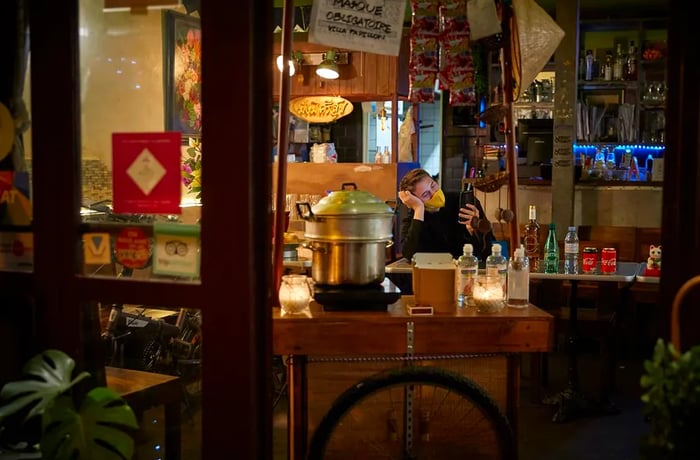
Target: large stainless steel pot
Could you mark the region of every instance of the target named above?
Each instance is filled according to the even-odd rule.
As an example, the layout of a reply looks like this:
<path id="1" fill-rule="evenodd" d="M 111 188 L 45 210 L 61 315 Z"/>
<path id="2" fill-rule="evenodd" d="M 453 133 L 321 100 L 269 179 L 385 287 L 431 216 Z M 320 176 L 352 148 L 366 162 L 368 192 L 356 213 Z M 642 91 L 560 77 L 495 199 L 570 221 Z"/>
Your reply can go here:
<path id="1" fill-rule="evenodd" d="M 312 249 L 312 277 L 316 283 L 327 285 L 360 285 L 383 282 L 385 274 L 386 248 L 392 245 L 394 212 L 391 207 L 369 192 L 359 191 L 354 183 L 343 183 L 340 191 L 333 191 L 312 207 L 307 203 L 296 203 L 299 216 L 305 220 L 305 247 Z"/>
<path id="2" fill-rule="evenodd" d="M 307 242 L 302 245 L 312 250 L 312 259 L 311 272 L 313 280 L 318 284 L 335 286 L 342 285 L 363 285 L 381 283 L 385 277 L 385 264 L 387 241 L 382 240 L 374 242 L 367 241 L 363 242 L 311 241 Z"/>

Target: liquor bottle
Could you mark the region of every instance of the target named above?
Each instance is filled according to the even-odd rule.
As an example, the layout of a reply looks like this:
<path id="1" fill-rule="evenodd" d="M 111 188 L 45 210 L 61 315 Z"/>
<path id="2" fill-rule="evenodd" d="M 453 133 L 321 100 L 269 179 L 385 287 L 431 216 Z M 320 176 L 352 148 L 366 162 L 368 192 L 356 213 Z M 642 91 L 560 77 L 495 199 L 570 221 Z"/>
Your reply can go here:
<path id="1" fill-rule="evenodd" d="M 579 252 L 579 239 L 576 226 L 570 226 L 564 240 L 564 272 L 568 274 L 578 274 L 579 272 L 578 264 Z"/>
<path id="2" fill-rule="evenodd" d="M 514 255 L 509 261 L 507 277 L 507 306 L 515 308 L 524 308 L 528 306 L 529 300 L 529 261 L 525 253 L 524 245 L 522 245 L 514 251 Z"/>
<path id="3" fill-rule="evenodd" d="M 558 273 L 559 257 L 558 243 L 556 236 L 556 227 L 555 223 L 549 223 L 549 231 L 544 248 L 544 273 Z"/>
<path id="4" fill-rule="evenodd" d="M 612 80 L 613 66 L 613 58 L 612 53 L 608 51 L 607 53 L 606 51 L 606 56 L 605 60 L 604 67 L 603 77 L 605 81 L 609 81 Z"/>
<path id="5" fill-rule="evenodd" d="M 496 275 L 500 276 L 504 294 L 507 288 L 507 283 L 508 261 L 502 254 L 502 250 L 501 245 L 493 242 L 491 254 L 485 260 L 486 275 Z"/>
<path id="6" fill-rule="evenodd" d="M 619 42 L 616 48 L 616 52 L 615 61 L 613 65 L 613 80 L 622 80 L 624 75 L 625 57 L 622 51 L 622 46 Z"/>
<path id="7" fill-rule="evenodd" d="M 386 164 L 391 163 L 391 154 L 389 150 L 388 146 L 385 146 L 382 155 L 381 159 L 381 163 L 385 163 Z"/>
<path id="8" fill-rule="evenodd" d="M 593 79 L 594 71 L 594 58 L 592 50 L 586 50 L 585 61 L 585 71 L 584 80 L 589 81 Z"/>
<path id="9" fill-rule="evenodd" d="M 530 270 L 537 270 L 539 265 L 540 253 L 540 226 L 537 221 L 536 216 L 536 205 L 529 205 L 529 220 L 524 228 L 523 242 L 525 250 L 525 254 L 528 258 L 530 263 Z"/>
<path id="10" fill-rule="evenodd" d="M 628 51 L 626 62 L 625 73 L 625 79 L 630 81 L 637 80 L 637 67 L 636 48 L 634 44 L 634 41 L 630 41 Z"/>
<path id="11" fill-rule="evenodd" d="M 458 275 L 458 294 L 457 298 L 459 307 L 468 306 L 473 305 L 473 287 L 474 281 L 478 272 L 478 259 L 473 253 L 473 248 L 472 244 L 465 244 L 463 247 L 463 254 L 459 257 L 457 265 Z"/>

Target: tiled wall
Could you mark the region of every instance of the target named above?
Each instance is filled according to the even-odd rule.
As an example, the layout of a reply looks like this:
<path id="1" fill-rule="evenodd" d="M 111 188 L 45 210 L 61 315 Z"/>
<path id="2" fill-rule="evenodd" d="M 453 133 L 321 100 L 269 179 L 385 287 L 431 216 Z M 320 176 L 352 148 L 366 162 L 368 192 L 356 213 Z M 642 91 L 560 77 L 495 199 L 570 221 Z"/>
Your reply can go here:
<path id="1" fill-rule="evenodd" d="M 441 101 L 437 100 L 433 103 L 422 103 L 419 107 L 419 119 L 420 123 L 419 142 L 420 162 L 421 166 L 429 172 L 434 175 L 440 172 L 442 122 L 441 111 Z"/>

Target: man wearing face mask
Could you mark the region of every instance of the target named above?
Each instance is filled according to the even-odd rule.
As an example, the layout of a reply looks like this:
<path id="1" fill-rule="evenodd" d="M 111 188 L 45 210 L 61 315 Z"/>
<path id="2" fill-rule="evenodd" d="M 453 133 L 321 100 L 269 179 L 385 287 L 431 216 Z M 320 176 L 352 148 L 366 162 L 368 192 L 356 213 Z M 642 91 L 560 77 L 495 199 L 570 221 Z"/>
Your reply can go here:
<path id="1" fill-rule="evenodd" d="M 438 184 L 426 170 L 419 168 L 409 171 L 402 179 L 399 186 L 399 199 L 409 210 L 401 225 L 402 256 L 409 261 L 416 252 L 450 252 L 455 259 L 462 255 L 464 243 L 473 244 L 474 252 L 482 264 L 491 252 L 491 246 L 495 238 L 490 228 L 486 231 L 473 228 L 471 224 L 473 217 L 484 219 L 484 211 L 479 201 L 475 197 L 474 204 L 467 204 L 461 209 L 459 202 L 459 193 L 444 193 Z"/>

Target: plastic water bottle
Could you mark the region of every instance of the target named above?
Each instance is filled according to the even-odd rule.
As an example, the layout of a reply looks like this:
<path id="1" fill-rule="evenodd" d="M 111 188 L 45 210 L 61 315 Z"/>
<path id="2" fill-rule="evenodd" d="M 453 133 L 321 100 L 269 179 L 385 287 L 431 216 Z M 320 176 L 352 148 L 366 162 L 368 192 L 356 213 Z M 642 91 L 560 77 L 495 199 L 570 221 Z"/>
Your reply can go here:
<path id="1" fill-rule="evenodd" d="M 478 258 L 473 253 L 473 248 L 472 244 L 465 244 L 463 247 L 463 253 L 458 259 L 457 267 L 458 273 L 458 294 L 457 298 L 458 306 L 460 307 L 473 305 L 473 300 L 472 296 L 473 290 L 473 286 L 478 270 Z"/>
<path id="2" fill-rule="evenodd" d="M 568 274 L 578 274 L 579 272 L 578 264 L 579 252 L 579 239 L 576 226 L 570 226 L 564 240 L 564 272 Z"/>
<path id="3" fill-rule="evenodd" d="M 514 255 L 510 260 L 508 265 L 507 284 L 507 306 L 515 308 L 524 308 L 528 306 L 529 302 L 529 260 L 525 253 L 525 247 L 522 245 L 514 251 Z"/>
<path id="4" fill-rule="evenodd" d="M 550 273 L 554 274 L 558 273 L 559 267 L 559 252 L 556 234 L 556 227 L 555 223 L 549 223 L 549 231 L 544 248 L 544 273 Z"/>
<path id="5" fill-rule="evenodd" d="M 501 244 L 495 243 L 492 246 L 491 256 L 490 254 L 485 261 L 486 275 L 499 275 L 501 279 L 501 282 L 503 289 L 504 294 L 507 288 L 507 283 L 508 261 L 502 254 Z"/>

